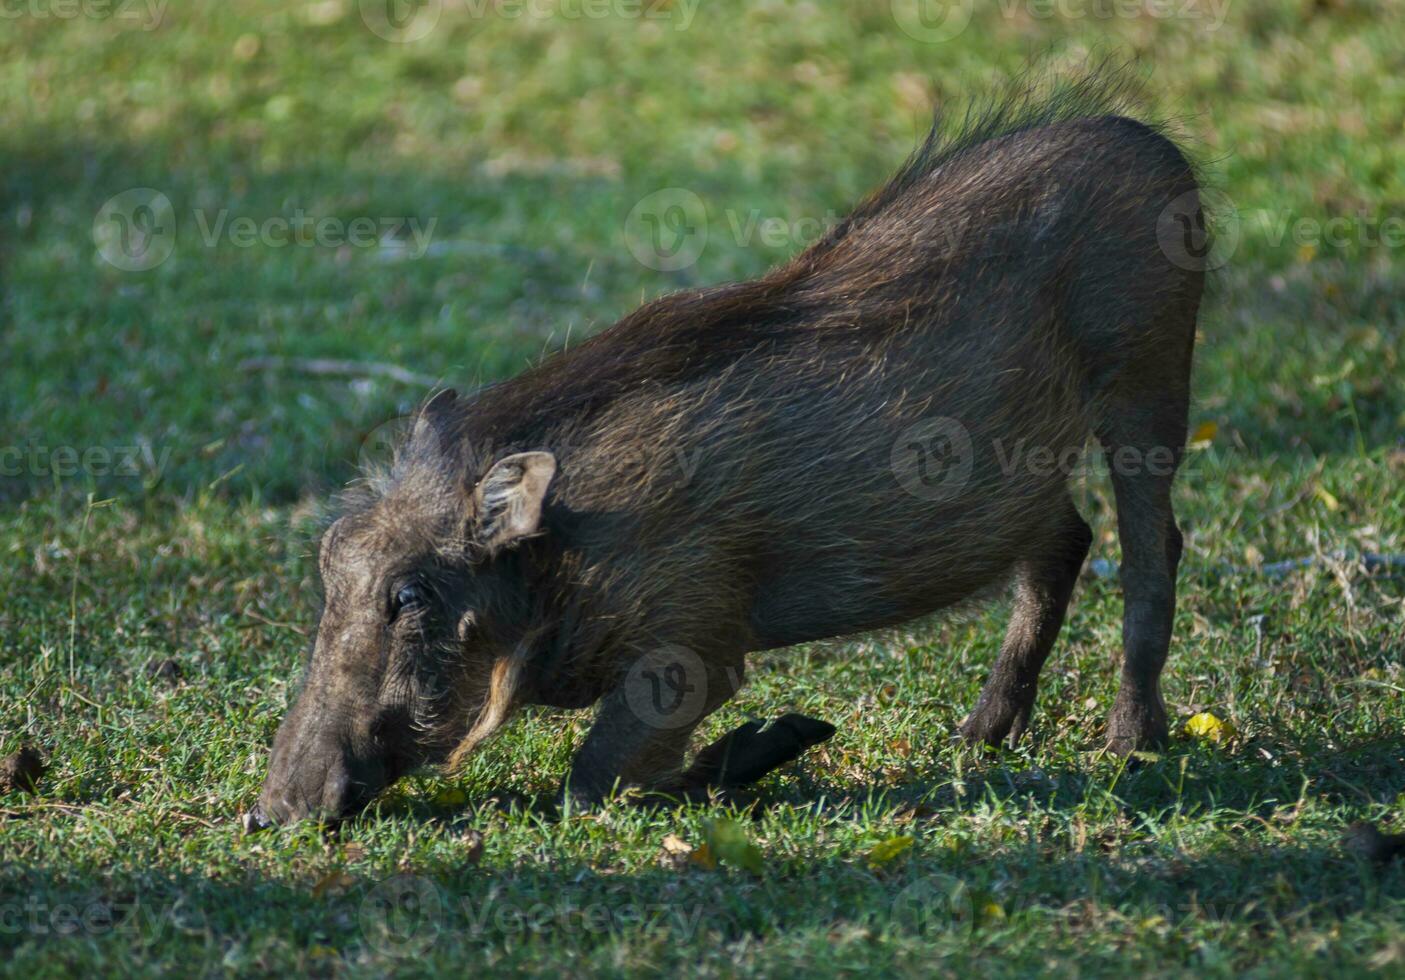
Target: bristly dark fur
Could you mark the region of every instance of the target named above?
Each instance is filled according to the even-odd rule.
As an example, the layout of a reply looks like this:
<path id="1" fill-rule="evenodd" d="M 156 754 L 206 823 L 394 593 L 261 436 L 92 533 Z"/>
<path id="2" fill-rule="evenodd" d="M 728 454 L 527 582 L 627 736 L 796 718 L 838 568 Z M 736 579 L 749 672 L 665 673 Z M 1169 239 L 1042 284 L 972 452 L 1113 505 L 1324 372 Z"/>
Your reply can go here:
<path id="1" fill-rule="evenodd" d="M 1012 137 L 1065 124 L 1114 117 L 1127 122 L 1118 139 L 1160 147 L 1172 146 L 1166 124 L 1147 119 L 1134 76 L 1126 69 L 1104 63 L 1073 79 L 1045 79 L 1033 74 L 1020 75 L 951 119 L 939 111 L 923 143 L 887 182 L 800 256 L 758 280 L 676 292 L 647 303 L 604 332 L 508 381 L 482 389 L 476 397 L 460 399 L 450 417 L 442 419 L 449 447 L 468 437 L 476 443 L 525 440 L 608 401 L 625 388 L 648 381 L 665 384 L 684 375 L 698 377 L 765 348 L 775 331 L 799 324 L 812 331 L 831 326 L 849 326 L 868 313 L 856 304 L 835 308 L 829 285 L 847 291 L 853 286 L 852 269 L 834 270 L 827 258 L 865 232 L 882 232 L 892 245 L 901 246 L 912 196 L 941 182 L 945 172 L 960 168 L 964 157 L 975 161 Z M 1199 180 L 1196 165 L 1182 153 L 1178 158 L 1193 183 Z M 826 282 L 829 272 L 839 272 L 841 282 Z M 893 271 L 904 271 L 904 262 L 893 262 Z M 1136 110 L 1136 123 L 1123 115 Z M 1075 193 L 1086 193 L 1089 188 L 1068 188 Z"/>
<path id="2" fill-rule="evenodd" d="M 1109 742 L 1120 752 L 1157 745 L 1168 732 L 1157 683 L 1169 642 L 1181 538 L 1170 507 L 1170 486 L 1185 443 L 1193 344 L 1204 273 L 1167 245 L 1166 227 L 1203 237 L 1196 170 L 1165 132 L 1126 116 L 1126 75 L 1103 71 L 1041 93 L 1017 84 L 950 127 L 940 122 L 900 172 L 813 247 L 754 281 L 676 293 L 645 304 L 596 336 L 470 398 L 437 397 L 425 408 L 391 475 L 346 522 L 323 562 L 331 616 L 375 619 L 336 591 L 383 599 L 407 573 L 426 566 L 473 628 L 434 641 L 461 650 L 458 697 L 432 742 L 480 741 L 522 702 L 581 707 L 600 701 L 600 714 L 571 771 L 572 792 L 596 799 L 618 783 L 676 787 L 690 730 L 737 689 L 747 652 L 892 626 L 1014 581 L 1015 603 L 1001 658 L 963 731 L 970 739 L 997 742 L 1026 730 L 1037 684 L 1092 538 L 1068 491 L 1069 461 L 1093 435 L 1108 455 L 1118 506 L 1125 595 L 1123 682 L 1109 722 Z M 675 647 L 688 650 L 704 697 L 693 723 L 661 732 L 642 721 L 627 678 L 640 657 Z M 524 534 L 506 549 L 485 540 L 482 528 L 486 508 L 483 485 L 508 487 L 531 466 L 540 476 Z M 319 653 L 322 663 L 380 655 L 373 649 Z M 376 708 L 364 703 L 348 711 L 373 718 Z"/>
<path id="3" fill-rule="evenodd" d="M 886 184 L 852 211 L 848 221 L 860 222 L 890 205 L 911 187 L 963 153 L 1003 137 L 1064 122 L 1108 116 L 1133 116 L 1150 131 L 1170 139 L 1169 128 L 1164 122 L 1150 118 L 1136 78 L 1129 69 L 1103 61 L 1080 76 L 1043 78 L 1031 69 L 967 105 L 957 119 L 937 108 L 932 126 L 924 140 Z M 836 228 L 836 238 L 843 235 L 846 221 Z"/>

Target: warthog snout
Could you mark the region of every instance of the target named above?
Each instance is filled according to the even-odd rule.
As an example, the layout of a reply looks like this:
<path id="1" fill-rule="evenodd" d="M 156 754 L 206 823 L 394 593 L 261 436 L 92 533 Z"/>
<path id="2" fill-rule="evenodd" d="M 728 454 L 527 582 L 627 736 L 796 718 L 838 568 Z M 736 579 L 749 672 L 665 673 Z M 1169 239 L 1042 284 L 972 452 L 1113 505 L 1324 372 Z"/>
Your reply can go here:
<path id="1" fill-rule="evenodd" d="M 340 725 L 306 710 L 308 699 L 305 695 L 280 728 L 273 747 L 268 774 L 252 819 L 262 826 L 292 822 L 309 817 L 332 823 L 356 813 L 395 778 L 395 761 L 368 732 L 356 733 L 356 724 Z"/>

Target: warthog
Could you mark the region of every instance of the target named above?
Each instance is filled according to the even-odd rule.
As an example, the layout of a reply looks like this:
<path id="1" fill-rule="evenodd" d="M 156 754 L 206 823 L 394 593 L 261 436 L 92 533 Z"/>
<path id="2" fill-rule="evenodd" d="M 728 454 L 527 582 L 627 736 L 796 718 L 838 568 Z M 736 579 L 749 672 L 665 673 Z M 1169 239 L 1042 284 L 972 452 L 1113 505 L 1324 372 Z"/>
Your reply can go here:
<path id="1" fill-rule="evenodd" d="M 1105 452 L 1116 497 L 1125 601 L 1121 679 L 1106 737 L 1118 753 L 1159 745 L 1169 734 L 1158 682 L 1169 647 L 1181 544 L 1170 493 L 1186 434 L 1190 369 L 1208 243 L 1193 166 L 1159 130 L 1113 112 L 1119 104 L 1097 80 L 1066 85 L 1051 96 L 1010 95 L 952 128 L 939 123 L 901 172 L 810 248 L 758 280 L 676 293 L 647 303 L 598 335 L 469 398 L 444 390 L 424 405 L 392 468 L 351 500 L 320 543 L 325 602 L 304 688 L 278 732 L 256 817 L 260 822 L 349 815 L 414 766 L 460 762 L 524 704 L 599 709 L 563 784 L 571 799 L 593 803 L 624 786 L 696 798 L 709 787 L 749 780 L 828 733 L 805 719 L 778 722 L 784 748 L 732 766 L 717 745 L 685 767 L 690 734 L 743 682 L 745 654 L 900 624 L 1014 581 L 1012 618 L 997 663 L 961 731 L 969 740 L 997 744 L 1027 731 L 1040 670 L 1054 642 L 1092 537 L 1069 492 L 1069 461 L 1093 434 Z M 762 744 L 754 727 L 734 734 L 753 749 Z"/>

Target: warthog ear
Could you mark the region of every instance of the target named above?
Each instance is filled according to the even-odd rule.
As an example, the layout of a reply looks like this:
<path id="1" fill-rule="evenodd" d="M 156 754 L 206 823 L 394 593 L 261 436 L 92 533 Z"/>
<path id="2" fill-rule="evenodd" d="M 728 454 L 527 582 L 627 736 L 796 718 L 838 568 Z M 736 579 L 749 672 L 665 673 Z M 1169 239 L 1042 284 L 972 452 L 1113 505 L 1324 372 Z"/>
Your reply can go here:
<path id="1" fill-rule="evenodd" d="M 448 420 L 448 413 L 457 400 L 457 392 L 452 389 L 446 389 L 437 393 L 423 405 L 416 419 L 409 443 L 418 447 L 423 451 L 441 448 L 438 443 L 444 434 Z"/>
<path id="2" fill-rule="evenodd" d="M 481 479 L 474 491 L 474 537 L 479 544 L 491 550 L 512 546 L 525 537 L 535 534 L 539 528 L 545 493 L 556 471 L 556 459 L 551 452 L 536 451 L 515 454 L 498 461 Z"/>

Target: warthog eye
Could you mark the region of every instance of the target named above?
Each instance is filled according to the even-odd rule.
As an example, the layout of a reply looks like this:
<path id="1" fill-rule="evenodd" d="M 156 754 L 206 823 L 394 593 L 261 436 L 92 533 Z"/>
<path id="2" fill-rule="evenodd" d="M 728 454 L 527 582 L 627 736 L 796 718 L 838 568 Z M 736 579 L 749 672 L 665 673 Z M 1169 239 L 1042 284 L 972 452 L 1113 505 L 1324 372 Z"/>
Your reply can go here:
<path id="1" fill-rule="evenodd" d="M 428 591 L 422 584 L 414 583 L 401 587 L 394 596 L 391 608 L 391 617 L 392 621 L 405 611 L 414 611 L 428 605 Z"/>

